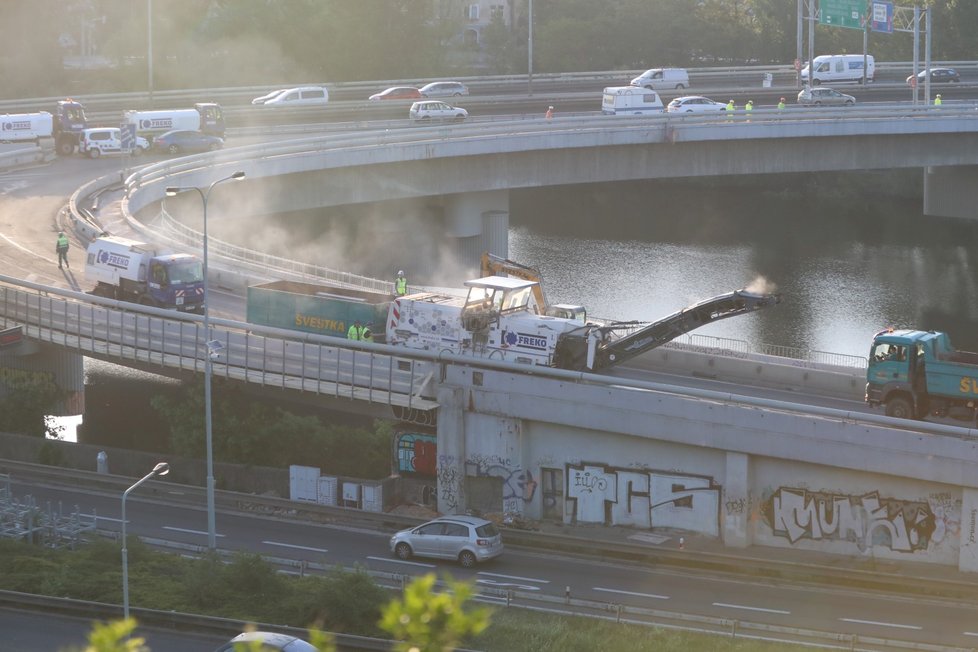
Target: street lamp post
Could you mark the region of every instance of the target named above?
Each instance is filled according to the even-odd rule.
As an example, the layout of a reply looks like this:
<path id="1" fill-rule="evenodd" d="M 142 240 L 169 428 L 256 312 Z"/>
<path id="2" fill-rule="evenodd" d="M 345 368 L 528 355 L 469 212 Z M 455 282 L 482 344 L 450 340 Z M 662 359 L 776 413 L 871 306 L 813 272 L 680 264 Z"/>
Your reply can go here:
<path id="1" fill-rule="evenodd" d="M 205 430 L 207 475 L 206 484 L 208 531 L 208 546 L 212 551 L 216 546 L 215 497 L 215 482 L 213 468 L 213 456 L 211 394 L 212 359 L 216 354 L 208 340 L 207 344 L 208 350 L 205 360 Z M 194 190 L 201 196 L 203 207 L 203 297 L 205 338 L 210 338 L 209 317 L 208 272 L 208 244 L 207 211 L 209 196 L 214 187 L 223 182 L 243 179 L 246 172 L 239 171 L 215 181 L 207 187 L 206 191 L 194 186 L 188 187 L 166 187 L 165 192 L 166 196 L 174 196 L 185 191 Z"/>
<path id="2" fill-rule="evenodd" d="M 122 557 L 123 591 L 124 618 L 128 619 L 129 615 L 128 567 L 127 549 L 126 514 L 126 499 L 128 494 L 146 481 L 155 476 L 165 476 L 169 471 L 169 465 L 165 462 L 160 462 L 153 469 L 153 470 L 127 489 L 123 494 L 121 502 L 122 538 Z"/>

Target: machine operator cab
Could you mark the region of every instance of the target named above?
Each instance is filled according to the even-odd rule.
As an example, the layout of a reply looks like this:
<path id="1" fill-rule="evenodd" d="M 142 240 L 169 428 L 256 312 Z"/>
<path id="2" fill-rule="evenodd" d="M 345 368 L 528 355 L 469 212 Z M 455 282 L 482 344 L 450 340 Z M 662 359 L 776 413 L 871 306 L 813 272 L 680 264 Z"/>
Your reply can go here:
<path id="1" fill-rule="evenodd" d="M 539 313 L 532 291 L 537 282 L 514 278 L 495 276 L 490 276 L 465 282 L 468 292 L 461 314 L 463 326 L 466 330 L 475 333 L 488 330 L 489 325 L 497 320 L 503 315 L 524 311 L 532 313 Z"/>

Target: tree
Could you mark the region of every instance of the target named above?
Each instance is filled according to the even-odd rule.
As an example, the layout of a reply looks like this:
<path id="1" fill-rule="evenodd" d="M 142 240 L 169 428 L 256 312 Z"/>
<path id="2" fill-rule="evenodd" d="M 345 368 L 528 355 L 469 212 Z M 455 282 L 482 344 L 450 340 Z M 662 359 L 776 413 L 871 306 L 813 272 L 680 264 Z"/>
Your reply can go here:
<path id="1" fill-rule="evenodd" d="M 399 641 L 393 648 L 398 652 L 443 652 L 454 649 L 468 637 L 477 635 L 489 627 L 491 611 L 487 608 L 477 608 L 466 612 L 465 605 L 472 598 L 474 590 L 472 585 L 463 581 L 445 580 L 446 590 L 440 593 L 434 591 L 436 580 L 434 573 L 415 578 L 405 589 L 403 599 L 390 602 L 384 610 L 380 623 L 381 627 Z"/>
<path id="2" fill-rule="evenodd" d="M 19 375 L 9 372 L 3 382 L 7 391 L 0 399 L 0 431 L 19 433 L 37 437 L 53 436 L 58 438 L 61 427 L 47 425 L 45 415 L 56 412 L 58 404 L 65 399 L 65 392 L 59 388 L 51 378 L 45 375 L 24 373 Z"/>

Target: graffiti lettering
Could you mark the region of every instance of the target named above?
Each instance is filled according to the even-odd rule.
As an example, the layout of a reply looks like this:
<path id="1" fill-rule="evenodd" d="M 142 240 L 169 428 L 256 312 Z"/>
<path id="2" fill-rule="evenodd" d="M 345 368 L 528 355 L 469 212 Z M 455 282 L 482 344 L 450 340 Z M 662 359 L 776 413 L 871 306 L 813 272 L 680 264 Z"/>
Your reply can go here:
<path id="1" fill-rule="evenodd" d="M 804 489 L 780 487 L 764 505 L 765 518 L 775 535 L 785 537 L 793 544 L 802 539 L 852 541 L 862 550 L 875 546 L 884 546 L 894 551 L 911 553 L 926 549 L 934 541 L 936 518 L 929 504 L 921 501 L 906 501 L 889 498 L 881 499 L 877 491 L 860 496 L 854 496 L 820 492 L 810 492 Z"/>
<path id="2" fill-rule="evenodd" d="M 436 444 L 437 438 L 433 435 L 411 432 L 397 432 L 394 436 L 395 456 L 398 473 L 415 473 L 421 475 L 436 476 Z"/>
<path id="3" fill-rule="evenodd" d="M 575 517 L 578 521 L 647 528 L 656 527 L 669 527 L 700 532 L 714 536 L 719 535 L 719 511 L 720 487 L 712 482 L 712 478 L 671 472 L 642 471 L 631 469 L 612 469 L 595 466 L 567 466 L 567 498 L 573 501 Z"/>

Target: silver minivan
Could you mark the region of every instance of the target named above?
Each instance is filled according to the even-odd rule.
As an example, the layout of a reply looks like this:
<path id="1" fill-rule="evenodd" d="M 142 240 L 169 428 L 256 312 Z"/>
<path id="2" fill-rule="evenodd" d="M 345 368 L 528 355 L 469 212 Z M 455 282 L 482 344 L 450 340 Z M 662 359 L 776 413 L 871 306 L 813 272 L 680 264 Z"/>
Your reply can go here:
<path id="1" fill-rule="evenodd" d="M 687 70 L 680 68 L 654 68 L 646 71 L 639 76 L 631 80 L 630 84 L 634 86 L 638 86 L 653 90 L 681 90 L 689 87 L 689 79 Z"/>
<path id="2" fill-rule="evenodd" d="M 500 532 L 493 522 L 479 517 L 463 515 L 452 515 L 438 518 L 418 526 L 395 533 L 390 539 L 390 549 L 399 559 L 406 560 L 414 556 L 457 560 L 463 567 L 470 568 L 481 562 L 487 561 L 501 555 L 504 548 Z"/>

